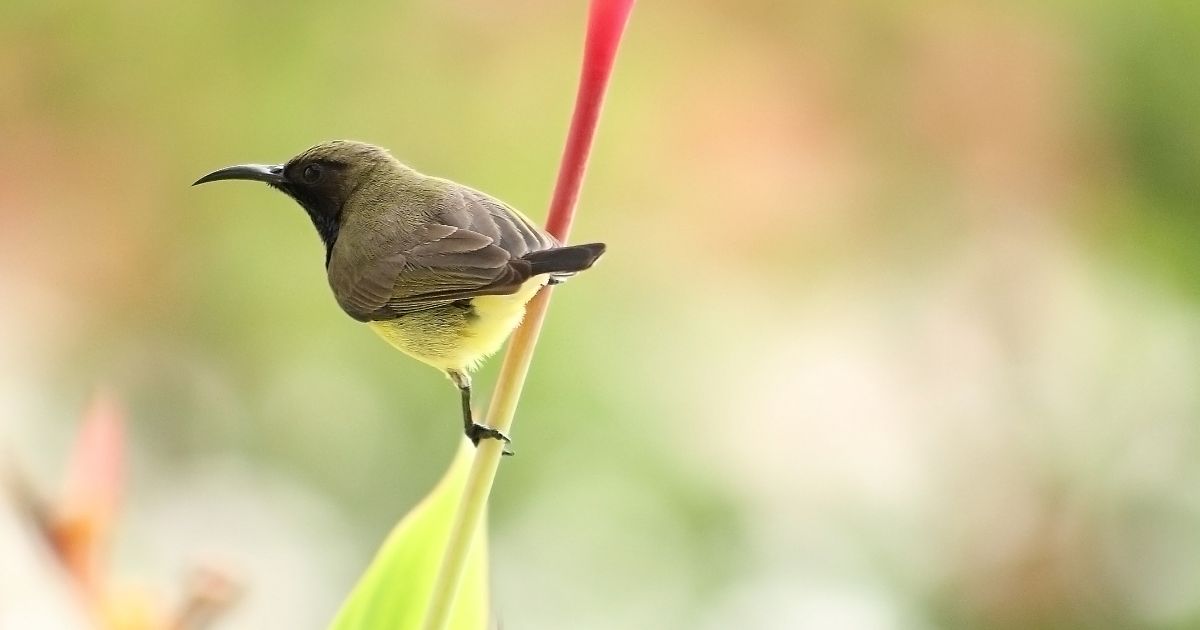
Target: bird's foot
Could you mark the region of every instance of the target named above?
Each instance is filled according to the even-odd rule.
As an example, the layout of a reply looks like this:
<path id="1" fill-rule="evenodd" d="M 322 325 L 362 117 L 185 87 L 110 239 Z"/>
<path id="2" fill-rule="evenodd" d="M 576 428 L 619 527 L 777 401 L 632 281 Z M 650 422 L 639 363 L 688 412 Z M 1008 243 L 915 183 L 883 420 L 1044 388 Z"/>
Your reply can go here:
<path id="1" fill-rule="evenodd" d="M 503 455 L 510 456 L 515 453 L 508 446 L 511 442 L 510 438 L 500 431 L 490 427 L 473 422 L 465 431 L 466 435 L 477 448 L 481 439 L 496 439 L 502 441 L 504 445 Z"/>

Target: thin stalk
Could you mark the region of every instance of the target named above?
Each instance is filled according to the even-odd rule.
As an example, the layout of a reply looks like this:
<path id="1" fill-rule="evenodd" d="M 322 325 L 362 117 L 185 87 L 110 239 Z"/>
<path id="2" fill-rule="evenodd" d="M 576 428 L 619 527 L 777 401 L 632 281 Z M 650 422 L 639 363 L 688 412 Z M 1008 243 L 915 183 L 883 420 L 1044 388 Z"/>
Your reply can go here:
<path id="1" fill-rule="evenodd" d="M 602 104 L 620 39 L 635 0 L 591 0 L 581 76 L 570 128 L 547 220 L 547 231 L 563 242 L 567 240 Z M 502 443 L 486 439 L 479 444 L 450 534 L 424 621 L 424 630 L 445 630 L 464 571 L 473 534 L 481 525 L 502 453 Z M 549 303 L 551 291 L 544 288 L 527 304 L 525 318 L 510 340 L 485 421 L 488 425 L 510 435 L 515 413 Z"/>

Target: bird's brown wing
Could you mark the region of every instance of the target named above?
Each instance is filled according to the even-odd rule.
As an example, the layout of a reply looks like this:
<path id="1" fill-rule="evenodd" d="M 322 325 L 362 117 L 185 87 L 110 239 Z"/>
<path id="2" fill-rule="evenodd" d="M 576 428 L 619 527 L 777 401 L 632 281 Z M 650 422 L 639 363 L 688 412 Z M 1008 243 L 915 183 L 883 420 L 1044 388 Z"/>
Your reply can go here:
<path id="1" fill-rule="evenodd" d="M 383 218 L 363 226 L 365 232 L 355 242 L 370 244 L 355 251 L 335 250 L 328 269 L 330 283 L 343 310 L 360 321 L 395 319 L 407 313 L 477 296 L 513 293 L 533 275 L 531 264 L 521 258 L 528 253 L 554 247 L 558 244 L 504 204 L 472 189 L 450 184 L 426 210 L 429 219 L 414 229 L 404 229 L 400 223 Z"/>

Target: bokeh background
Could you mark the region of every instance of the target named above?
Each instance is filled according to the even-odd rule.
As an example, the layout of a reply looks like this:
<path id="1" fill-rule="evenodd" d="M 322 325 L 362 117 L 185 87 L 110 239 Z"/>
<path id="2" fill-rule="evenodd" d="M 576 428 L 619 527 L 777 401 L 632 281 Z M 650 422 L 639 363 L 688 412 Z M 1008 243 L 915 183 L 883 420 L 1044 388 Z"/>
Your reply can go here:
<path id="1" fill-rule="evenodd" d="M 640 2 L 629 25 L 582 199 L 574 238 L 609 242 L 604 264 L 557 292 L 515 427 L 519 456 L 504 462 L 494 497 L 492 525 L 496 611 L 506 629 L 697 628 L 701 629 L 1200 628 L 1200 80 L 1200 4 L 1187 1 L 946 2 L 661 0 Z M 0 437 L 5 459 L 53 492 L 84 406 L 98 386 L 113 392 L 127 411 L 130 473 L 117 533 L 113 573 L 172 599 L 190 565 L 213 562 L 232 568 L 248 590 L 219 628 L 323 628 L 387 531 L 437 479 L 458 442 L 457 397 L 443 377 L 393 351 L 339 311 L 326 288 L 320 243 L 302 212 L 283 196 L 251 183 L 189 188 L 196 176 L 230 163 L 279 161 L 320 140 L 343 137 L 382 143 L 408 164 L 488 191 L 540 218 L 549 196 L 572 102 L 586 10 L 583 3 L 542 0 L 321 3 L 5 1 L 0 7 Z M 479 378 L 482 404 L 499 361 Z"/>

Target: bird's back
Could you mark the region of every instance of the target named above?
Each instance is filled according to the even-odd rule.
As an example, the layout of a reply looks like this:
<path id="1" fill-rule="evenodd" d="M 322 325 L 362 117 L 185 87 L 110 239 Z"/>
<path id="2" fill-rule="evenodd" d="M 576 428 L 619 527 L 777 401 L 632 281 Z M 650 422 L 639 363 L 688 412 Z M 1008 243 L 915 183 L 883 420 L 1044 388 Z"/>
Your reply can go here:
<path id="1" fill-rule="evenodd" d="M 520 290 L 533 275 L 567 275 L 586 268 L 603 252 L 603 245 L 564 247 L 513 208 L 479 191 L 439 178 L 428 177 L 395 163 L 396 170 L 359 186 L 342 211 L 341 234 L 330 252 L 328 278 L 341 307 L 359 321 L 386 320 L 456 301 L 488 295 L 508 295 Z"/>

